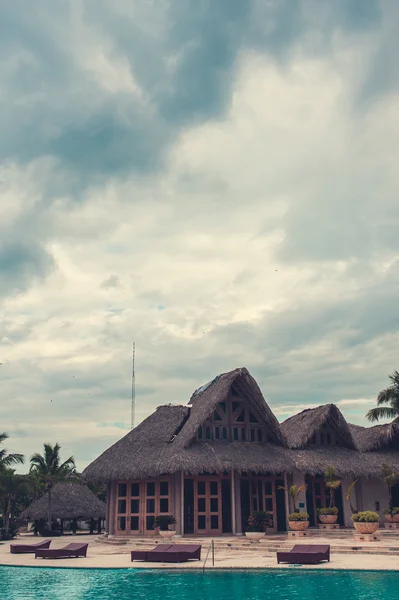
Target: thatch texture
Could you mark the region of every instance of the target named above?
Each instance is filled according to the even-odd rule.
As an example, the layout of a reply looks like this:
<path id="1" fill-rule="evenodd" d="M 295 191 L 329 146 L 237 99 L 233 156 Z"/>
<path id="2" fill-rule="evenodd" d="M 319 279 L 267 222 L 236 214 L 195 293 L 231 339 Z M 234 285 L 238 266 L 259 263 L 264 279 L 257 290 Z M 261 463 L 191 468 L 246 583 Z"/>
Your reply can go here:
<path id="1" fill-rule="evenodd" d="M 396 423 L 390 423 L 388 424 L 378 425 L 371 427 L 364 427 L 356 425 L 349 425 L 353 437 L 357 446 L 361 452 L 368 452 L 390 450 L 399 450 L 399 425 Z"/>
<path id="2" fill-rule="evenodd" d="M 190 417 L 185 424 L 179 436 L 179 443 L 182 447 L 187 448 L 195 437 L 198 429 L 211 414 L 215 409 L 217 404 L 227 400 L 230 390 L 233 385 L 242 398 L 246 399 L 249 405 L 259 416 L 267 432 L 269 440 L 277 444 L 285 446 L 286 442 L 280 428 L 278 421 L 267 404 L 259 387 L 254 378 L 251 376 L 246 368 L 239 368 L 219 376 L 203 391 L 199 390 L 193 394 L 190 400 Z"/>
<path id="3" fill-rule="evenodd" d="M 399 452 L 375 452 L 366 454 L 361 452 L 338 447 L 318 447 L 318 448 L 299 450 L 293 450 L 293 461 L 295 464 L 295 470 L 312 475 L 323 474 L 329 465 L 333 465 L 336 471 L 339 476 L 352 475 L 355 477 L 381 477 L 381 468 L 384 463 L 391 465 L 394 469 L 399 470 Z"/>
<path id="4" fill-rule="evenodd" d="M 189 407 L 168 405 L 159 407 L 147 418 L 131 431 L 104 452 L 84 470 L 83 475 L 86 480 L 96 482 L 104 482 L 119 479 L 139 479 L 176 471 L 176 462 L 179 458 L 178 448 L 171 440 L 189 415 Z"/>
<path id="5" fill-rule="evenodd" d="M 350 449 L 355 449 L 355 444 L 348 425 L 340 410 L 334 404 L 326 404 L 313 409 L 307 409 L 287 419 L 281 424 L 281 428 L 287 440 L 289 447 L 296 449 L 305 448 L 309 445 L 312 438 L 315 433 L 322 429 L 323 425 L 329 425 L 334 429 L 341 446 Z"/>
<path id="6" fill-rule="evenodd" d="M 52 514 L 54 519 L 60 519 L 67 520 L 76 519 L 87 520 L 92 518 L 97 519 L 105 519 L 106 513 L 106 507 L 88 487 L 79 483 L 63 482 L 55 485 L 52 490 Z M 23 511 L 21 517 L 25 519 L 34 520 L 47 519 L 48 503 L 48 492 Z"/>

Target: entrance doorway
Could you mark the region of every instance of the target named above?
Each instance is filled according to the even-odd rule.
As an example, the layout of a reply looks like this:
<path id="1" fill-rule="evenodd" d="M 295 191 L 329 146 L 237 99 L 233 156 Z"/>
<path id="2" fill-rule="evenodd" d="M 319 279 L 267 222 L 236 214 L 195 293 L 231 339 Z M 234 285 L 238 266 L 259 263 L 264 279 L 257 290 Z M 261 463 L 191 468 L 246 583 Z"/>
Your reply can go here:
<path id="1" fill-rule="evenodd" d="M 170 514 L 173 510 L 170 478 L 167 477 L 145 481 L 118 482 L 116 489 L 117 496 L 116 501 L 116 516 L 115 531 L 116 535 L 150 535 L 155 533 L 154 528 L 154 520 L 157 515 Z"/>
<path id="2" fill-rule="evenodd" d="M 259 475 L 255 473 L 242 473 L 240 479 L 241 513 L 242 527 L 244 532 L 248 523 L 248 518 L 253 511 L 266 511 L 270 513 L 271 517 L 271 525 L 267 530 L 273 533 L 277 531 L 279 517 L 277 513 L 276 494 L 276 477 L 272 476 Z"/>
<path id="3" fill-rule="evenodd" d="M 232 529 L 231 482 L 230 473 L 222 476 L 205 474 L 191 478 L 186 478 L 184 484 L 184 533 L 198 535 L 220 535 L 223 533 L 231 533 Z"/>

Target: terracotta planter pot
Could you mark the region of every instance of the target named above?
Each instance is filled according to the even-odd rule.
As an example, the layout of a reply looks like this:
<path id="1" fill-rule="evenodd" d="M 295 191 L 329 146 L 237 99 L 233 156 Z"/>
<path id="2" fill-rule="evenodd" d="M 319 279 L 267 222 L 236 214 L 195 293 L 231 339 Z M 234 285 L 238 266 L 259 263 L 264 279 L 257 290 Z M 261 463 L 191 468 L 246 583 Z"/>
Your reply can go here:
<path id="1" fill-rule="evenodd" d="M 385 517 L 385 521 L 389 523 L 399 523 L 399 514 L 396 514 L 392 515 L 386 514 Z"/>
<path id="2" fill-rule="evenodd" d="M 291 530 L 296 531 L 302 531 L 306 530 L 309 526 L 309 521 L 288 521 L 288 524 Z"/>
<path id="3" fill-rule="evenodd" d="M 319 515 L 319 519 L 321 523 L 326 524 L 334 524 L 337 522 L 338 516 L 339 515 Z"/>
<path id="4" fill-rule="evenodd" d="M 363 534 L 371 534 L 375 533 L 378 529 L 379 527 L 379 523 L 377 522 L 353 522 L 354 528 L 358 531 Z"/>
<path id="5" fill-rule="evenodd" d="M 161 537 L 166 538 L 172 538 L 176 533 L 176 531 L 170 530 L 160 530 L 159 532 Z"/>
<path id="6" fill-rule="evenodd" d="M 260 542 L 261 539 L 265 537 L 265 533 L 263 532 L 245 532 L 246 537 L 252 542 Z"/>

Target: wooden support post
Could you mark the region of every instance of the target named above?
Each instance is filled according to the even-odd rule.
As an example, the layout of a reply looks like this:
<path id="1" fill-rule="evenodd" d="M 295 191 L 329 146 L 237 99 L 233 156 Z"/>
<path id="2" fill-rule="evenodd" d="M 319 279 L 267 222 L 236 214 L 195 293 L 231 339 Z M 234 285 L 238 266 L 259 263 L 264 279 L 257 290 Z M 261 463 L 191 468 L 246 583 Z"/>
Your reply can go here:
<path id="1" fill-rule="evenodd" d="M 235 481 L 236 481 L 234 469 L 232 469 L 231 472 L 231 503 L 232 525 L 232 532 L 234 536 L 236 533 L 236 513 L 235 492 Z"/>

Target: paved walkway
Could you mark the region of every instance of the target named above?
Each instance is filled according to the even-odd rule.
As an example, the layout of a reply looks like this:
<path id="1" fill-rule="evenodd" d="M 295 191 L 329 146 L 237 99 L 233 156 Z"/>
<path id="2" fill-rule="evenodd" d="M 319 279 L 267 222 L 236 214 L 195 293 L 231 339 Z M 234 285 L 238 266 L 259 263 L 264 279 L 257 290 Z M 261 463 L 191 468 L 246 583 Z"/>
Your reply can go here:
<path id="1" fill-rule="evenodd" d="M 124 544 L 117 544 L 99 540 L 99 536 L 80 535 L 52 539 L 51 547 L 57 548 L 72 542 L 89 542 L 88 558 L 49 560 L 35 559 L 33 554 L 19 555 L 11 554 L 9 548 L 11 542 L 5 542 L 0 545 L 0 565 L 29 566 L 35 567 L 46 566 L 88 568 L 150 568 L 185 569 L 202 568 L 210 542 L 210 538 L 175 538 L 174 543 L 199 543 L 203 544 L 201 561 L 179 564 L 130 562 L 130 550 L 134 548 L 150 548 L 163 540 L 159 538 L 134 540 Z M 399 570 L 399 537 L 383 536 L 381 541 L 360 544 L 348 535 L 346 537 L 318 536 L 314 538 L 303 538 L 302 543 L 331 544 L 331 562 L 313 566 L 286 566 L 291 569 L 352 569 L 375 570 Z M 215 540 L 215 568 L 224 569 L 238 569 L 283 568 L 277 564 L 275 550 L 276 546 L 292 547 L 297 541 L 288 539 L 284 536 L 270 536 L 258 544 L 250 544 L 245 537 L 225 537 Z M 25 534 L 16 540 L 25 543 L 34 543 L 40 539 Z M 212 569 L 211 554 L 207 561 L 206 568 Z"/>

